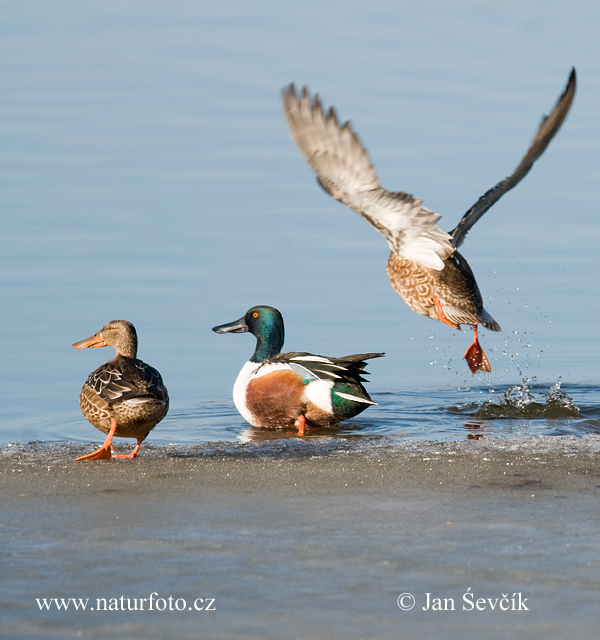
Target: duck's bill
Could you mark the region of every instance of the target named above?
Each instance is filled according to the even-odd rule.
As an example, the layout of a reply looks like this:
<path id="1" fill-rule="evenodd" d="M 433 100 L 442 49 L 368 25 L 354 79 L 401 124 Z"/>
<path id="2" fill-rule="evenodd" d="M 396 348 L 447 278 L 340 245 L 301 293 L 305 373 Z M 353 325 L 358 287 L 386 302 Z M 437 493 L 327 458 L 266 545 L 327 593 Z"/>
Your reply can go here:
<path id="1" fill-rule="evenodd" d="M 244 317 L 232 322 L 214 327 L 212 330 L 217 333 L 227 333 L 232 332 L 236 333 L 247 332 L 250 330 L 249 329 L 245 322 L 245 318 Z"/>
<path id="2" fill-rule="evenodd" d="M 107 346 L 104 340 L 100 335 L 97 334 L 90 337 L 75 343 L 72 346 L 77 349 L 92 348 L 96 348 L 103 347 Z"/>

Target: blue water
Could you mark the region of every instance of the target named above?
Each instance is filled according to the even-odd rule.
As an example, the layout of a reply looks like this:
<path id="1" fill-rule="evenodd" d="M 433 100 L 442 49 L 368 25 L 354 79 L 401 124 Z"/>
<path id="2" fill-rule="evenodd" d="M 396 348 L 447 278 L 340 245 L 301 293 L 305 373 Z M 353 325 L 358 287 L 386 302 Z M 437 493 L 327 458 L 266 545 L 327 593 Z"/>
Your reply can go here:
<path id="1" fill-rule="evenodd" d="M 372 398 L 378 404 L 356 418 L 333 427 L 309 429 L 303 439 L 312 440 L 335 438 L 371 438 L 385 437 L 414 442 L 424 440 L 441 441 L 477 439 L 501 436 L 522 436 L 555 435 L 582 436 L 588 434 L 600 434 L 600 408 L 597 385 L 542 385 L 530 383 L 495 389 L 488 387 L 461 388 L 451 387 L 407 389 L 372 393 Z M 241 417 L 229 398 L 217 401 L 207 401 L 174 407 L 148 438 L 147 443 L 184 445 L 208 442 L 258 442 L 297 437 L 296 430 L 270 430 L 250 427 Z M 21 428 L 19 442 L 103 442 L 104 436 L 87 424 L 77 410 L 65 414 L 32 420 Z M 134 441 L 116 439 L 115 443 L 123 453 L 131 450 Z M 554 400 L 548 398 L 557 387 L 560 397 Z"/>
<path id="2" fill-rule="evenodd" d="M 273 2 L 169 3 L 4 2 L 0 24 L 0 211 L 1 368 L 0 442 L 96 440 L 101 436 L 79 415 L 78 393 L 88 373 L 112 356 L 108 349 L 79 352 L 69 347 L 116 317 L 133 321 L 140 337 L 140 357 L 162 371 L 172 399 L 170 414 L 149 438 L 156 442 L 193 442 L 254 438 L 230 402 L 233 379 L 254 348 L 250 336 L 217 336 L 210 327 L 239 317 L 253 304 L 278 306 L 286 320 L 286 348 L 332 355 L 385 350 L 387 358 L 370 363 L 370 392 L 379 404 L 336 433 L 442 439 L 467 436 L 469 417 L 450 408 L 487 399 L 529 379 L 545 394 L 558 381 L 582 412 L 580 417 L 487 419 L 484 434 L 581 433 L 600 407 L 598 360 L 599 197 L 600 8 L 593 3 L 363 2 L 289 4 Z M 280 89 L 291 81 L 309 86 L 353 123 L 370 152 L 384 187 L 412 192 L 443 217 L 443 227 L 450 230 L 477 197 L 514 169 L 543 115 L 554 105 L 574 64 L 580 81 L 574 107 L 561 131 L 525 180 L 487 213 L 461 247 L 475 273 L 488 309 L 504 329 L 498 334 L 482 331 L 481 341 L 494 371 L 473 379 L 461 357 L 471 337 L 412 313 L 390 287 L 385 272 L 388 245 L 357 215 L 325 196 L 289 138 L 281 114 Z"/>

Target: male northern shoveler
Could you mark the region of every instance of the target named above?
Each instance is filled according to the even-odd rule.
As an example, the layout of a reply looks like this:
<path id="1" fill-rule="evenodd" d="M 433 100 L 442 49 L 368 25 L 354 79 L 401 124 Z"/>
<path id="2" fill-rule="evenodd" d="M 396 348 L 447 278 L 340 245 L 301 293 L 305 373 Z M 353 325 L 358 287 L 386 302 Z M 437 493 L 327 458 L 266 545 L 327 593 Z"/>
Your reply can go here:
<path id="1" fill-rule="evenodd" d="M 460 330 L 460 323 L 473 325 L 474 340 L 464 356 L 472 372 L 490 370 L 489 362 L 478 342 L 477 324 L 494 331 L 500 331 L 500 326 L 484 308 L 481 295 L 470 267 L 457 249 L 475 222 L 505 193 L 519 183 L 545 149 L 566 118 L 575 94 L 576 76 L 573 67 L 565 90 L 550 115 L 544 118 L 527 152 L 514 172 L 483 195 L 467 212 L 453 231 L 445 234 L 436 223 L 441 217 L 422 205 L 422 201 L 406 193 L 387 191 L 381 187 L 367 152 L 349 122 L 340 125 L 333 106 L 325 115 L 318 94 L 311 100 L 306 86 L 298 97 L 293 83 L 283 90 L 284 111 L 291 135 L 303 156 L 315 172 L 320 186 L 330 195 L 362 216 L 386 238 L 391 250 L 387 265 L 387 272 L 392 286 L 415 312 Z"/>
<path id="2" fill-rule="evenodd" d="M 383 353 L 358 354 L 337 358 L 333 358 L 304 353 L 280 353 L 284 342 L 284 325 L 281 313 L 272 306 L 254 306 L 239 320 L 212 328 L 216 333 L 241 332 L 250 332 L 258 339 L 254 354 L 241 370 L 234 385 L 233 398 L 239 412 L 252 425 L 258 427 L 298 427 L 298 435 L 304 435 L 306 427 L 330 425 L 355 416 L 374 403 L 363 386 L 361 375 L 366 364 L 365 360 L 383 356 Z"/>
<path id="3" fill-rule="evenodd" d="M 137 358 L 137 333 L 132 323 L 122 320 L 110 322 L 94 335 L 71 346 L 78 349 L 111 346 L 116 350 L 115 358 L 101 366 L 89 375 L 80 393 L 80 407 L 85 418 L 94 426 L 108 435 L 103 445 L 93 452 L 76 459 L 87 460 L 110 459 L 112 455 L 121 458 L 135 458 L 142 443 L 150 432 L 167 414 L 169 403 L 167 390 L 158 371 Z M 137 438 L 137 444 L 131 453 L 126 455 L 112 454 L 112 438 L 116 437 Z"/>

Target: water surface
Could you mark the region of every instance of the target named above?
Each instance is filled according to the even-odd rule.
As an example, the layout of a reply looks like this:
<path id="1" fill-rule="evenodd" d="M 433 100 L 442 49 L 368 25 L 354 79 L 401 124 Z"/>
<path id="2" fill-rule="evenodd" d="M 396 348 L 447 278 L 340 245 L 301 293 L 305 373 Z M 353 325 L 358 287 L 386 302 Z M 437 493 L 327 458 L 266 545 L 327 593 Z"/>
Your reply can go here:
<path id="1" fill-rule="evenodd" d="M 448 387 L 407 389 L 373 393 L 372 398 L 377 404 L 355 418 L 335 426 L 309 429 L 304 440 L 316 440 L 333 438 L 370 438 L 387 437 L 414 442 L 423 440 L 444 441 L 506 436 L 566 435 L 574 436 L 600 433 L 600 406 L 598 402 L 598 388 L 593 385 L 572 385 L 566 387 L 558 382 L 551 386 L 529 383 L 498 388 L 476 386 L 469 388 Z M 162 445 L 181 445 L 208 442 L 260 442 L 284 438 L 297 438 L 295 430 L 253 428 L 239 415 L 231 399 L 220 401 L 206 401 L 173 408 L 165 419 L 149 435 L 147 443 Z M 65 415 L 30 422 L 21 432 L 21 442 L 75 442 L 84 443 L 101 442 L 105 437 L 88 424 L 77 410 Z M 132 448 L 133 440 L 115 439 L 119 451 L 126 452 Z"/>
<path id="2" fill-rule="evenodd" d="M 150 7 L 144 2 L 85 4 L 64 1 L 50 4 L 6 3 L 3 8 L 0 66 L 0 204 L 3 219 L 0 254 L 2 381 L 0 442 L 92 438 L 93 430 L 76 417 L 78 392 L 88 373 L 111 357 L 108 349 L 78 353 L 69 346 L 117 317 L 133 321 L 140 336 L 140 357 L 162 371 L 173 402 L 166 429 L 190 425 L 188 439 L 224 437 L 241 428 L 229 401 L 235 375 L 254 348 L 249 336 L 216 336 L 209 327 L 240 317 L 253 304 L 269 304 L 280 308 L 286 321 L 287 348 L 331 355 L 384 350 L 388 357 L 371 365 L 370 389 L 381 405 L 363 416 L 377 430 L 381 414 L 395 415 L 412 393 L 433 410 L 460 404 L 464 387 L 505 388 L 531 378 L 548 388 L 561 378 L 565 385 L 597 385 L 598 191 L 599 9 L 590 3 L 437 3 L 336 3 L 287 7 L 269 1 L 258 9 L 233 1 L 212 6 L 184 1 Z M 563 89 L 572 64 L 578 68 L 579 86 L 573 110 L 560 133 L 523 183 L 490 210 L 469 235 L 463 251 L 476 274 L 488 309 L 504 329 L 499 335 L 483 331 L 481 340 L 494 369 L 491 376 L 472 379 L 461 357 L 471 337 L 412 313 L 391 288 L 384 271 L 388 245 L 366 222 L 322 193 L 289 138 L 281 115 L 280 89 L 292 80 L 321 92 L 326 105 L 335 104 L 342 119 L 351 118 L 372 156 L 384 187 L 416 193 L 451 228 L 476 198 L 514 168 L 540 121 Z M 443 435 L 448 418 L 443 411 L 421 433 Z"/>

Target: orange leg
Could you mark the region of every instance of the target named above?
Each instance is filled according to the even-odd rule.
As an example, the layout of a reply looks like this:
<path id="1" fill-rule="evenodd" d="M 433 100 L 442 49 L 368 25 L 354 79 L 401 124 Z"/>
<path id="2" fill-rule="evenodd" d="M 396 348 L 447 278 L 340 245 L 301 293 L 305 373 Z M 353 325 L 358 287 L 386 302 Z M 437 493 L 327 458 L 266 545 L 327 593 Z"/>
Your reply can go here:
<path id="1" fill-rule="evenodd" d="M 468 365 L 473 375 L 478 371 L 490 372 L 491 368 L 488 360 L 479 343 L 478 338 L 477 325 L 472 325 L 474 332 L 474 338 L 473 342 L 467 350 L 464 355 Z"/>
<path id="2" fill-rule="evenodd" d="M 142 441 L 138 440 L 137 444 L 134 448 L 132 452 L 128 454 L 113 454 L 113 457 L 120 458 L 126 458 L 131 459 L 136 458 Z"/>
<path id="3" fill-rule="evenodd" d="M 298 418 L 298 436 L 304 436 L 305 434 L 306 419 L 304 415 L 300 415 Z"/>
<path id="4" fill-rule="evenodd" d="M 434 296 L 432 299 L 436 307 L 438 315 L 438 319 L 442 322 L 450 326 L 455 329 L 460 330 L 460 326 L 447 318 L 442 309 L 441 304 L 438 298 Z"/>
<path id="5" fill-rule="evenodd" d="M 117 427 L 117 423 L 115 418 L 111 418 L 111 428 L 104 443 L 100 448 L 93 452 L 77 458 L 76 461 L 87 460 L 85 461 L 98 460 L 110 460 L 112 455 L 111 451 L 112 447 L 112 440 L 115 434 Z"/>

